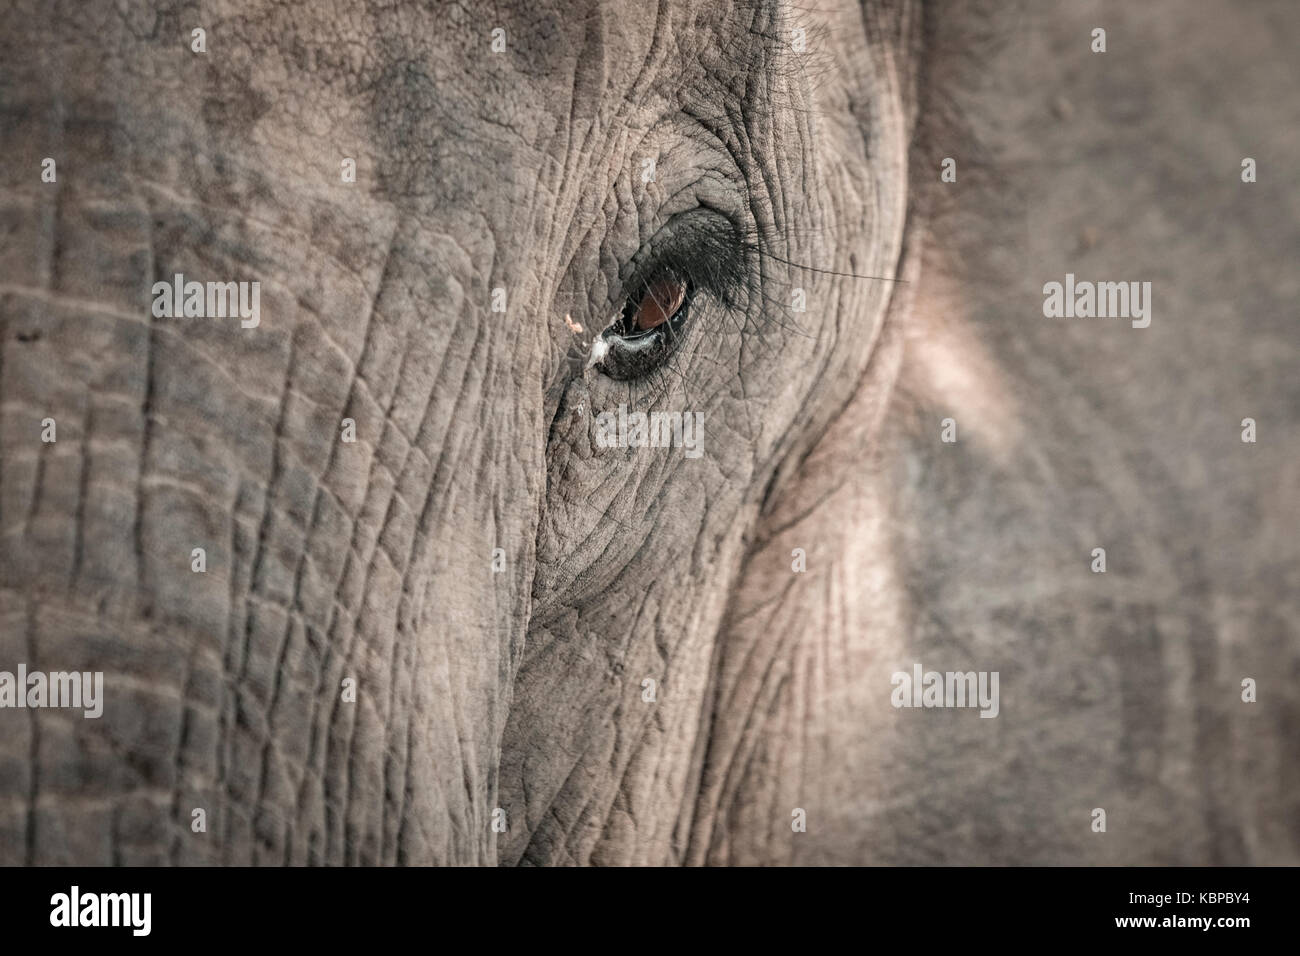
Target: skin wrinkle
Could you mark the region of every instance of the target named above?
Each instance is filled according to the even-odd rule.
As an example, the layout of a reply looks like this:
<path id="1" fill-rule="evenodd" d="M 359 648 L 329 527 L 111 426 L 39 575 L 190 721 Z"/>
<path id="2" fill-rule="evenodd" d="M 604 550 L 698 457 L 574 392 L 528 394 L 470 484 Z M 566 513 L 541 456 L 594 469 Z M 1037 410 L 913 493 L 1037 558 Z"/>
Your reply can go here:
<path id="1" fill-rule="evenodd" d="M 265 549 L 272 506 L 272 492 L 278 481 L 282 468 L 281 448 L 284 436 L 286 416 L 294 366 L 294 341 L 291 337 L 289 355 L 274 434 L 271 474 L 267 492 L 263 498 L 263 512 L 258 523 L 257 544 L 252 559 L 251 577 L 255 587 L 258 580 L 262 557 Z M 252 629 L 253 615 L 251 611 L 245 616 L 244 648 L 241 658 L 241 671 L 237 680 L 241 682 L 246 677 L 252 639 Z M 263 741 L 262 771 L 259 777 L 252 806 L 256 810 L 260 803 L 264 786 L 266 753 L 271 744 L 269 732 Z M 267 709 L 267 717 L 274 708 L 275 697 L 273 692 L 271 702 Z M 279 666 L 275 671 L 275 680 L 277 684 L 281 671 Z M 250 587 L 249 602 L 255 597 Z"/>
<path id="2" fill-rule="evenodd" d="M 362 357 L 353 370 L 353 375 L 348 387 L 348 406 L 352 404 L 357 386 L 363 381 L 359 375 L 359 369 L 364 362 L 370 339 L 371 322 L 376 306 L 392 257 L 394 239 L 401 227 L 400 219 L 389 235 L 379 282 L 365 315 L 363 336 Z M 319 490 L 312 507 L 313 520 L 307 536 L 314 529 L 321 502 Z M 339 445 L 333 445 L 325 471 L 326 475 L 333 469 Z M 304 793 L 308 775 L 304 772 L 298 796 L 298 809 L 302 812 Z M 300 581 L 304 563 L 301 559 L 294 579 Z M 322 677 L 327 670 L 328 656 L 322 662 L 321 671 Z M 355 553 L 355 534 L 349 546 L 349 553 Z M 318 684 L 317 700 L 313 705 L 313 710 L 319 701 L 320 691 L 324 688 Z M 311 751 L 315 751 L 316 737 L 313 731 Z M 332 615 L 337 614 L 338 604 L 333 604 Z M 317 727 L 314 712 L 311 727 Z M 332 631 L 333 620 L 326 627 Z M 326 644 L 327 654 L 330 645 Z"/>

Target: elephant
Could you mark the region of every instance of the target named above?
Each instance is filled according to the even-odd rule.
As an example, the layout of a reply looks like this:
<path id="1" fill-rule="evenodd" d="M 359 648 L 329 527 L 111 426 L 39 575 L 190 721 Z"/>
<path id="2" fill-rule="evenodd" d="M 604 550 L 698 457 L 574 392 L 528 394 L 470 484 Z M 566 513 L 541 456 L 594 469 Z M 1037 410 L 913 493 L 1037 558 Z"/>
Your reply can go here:
<path id="1" fill-rule="evenodd" d="M 1291 3 L 966 3 L 872 0 L 418 2 L 95 3 L 56 8 L 21 0 L 0 41 L 3 218 L 0 293 L 0 864 L 385 865 L 1294 864 L 1300 860 L 1300 765 L 1297 302 L 1298 15 Z M 1096 282 L 1096 307 L 1050 315 L 1047 286 Z M 952 674 L 979 676 L 980 709 L 952 695 Z"/>

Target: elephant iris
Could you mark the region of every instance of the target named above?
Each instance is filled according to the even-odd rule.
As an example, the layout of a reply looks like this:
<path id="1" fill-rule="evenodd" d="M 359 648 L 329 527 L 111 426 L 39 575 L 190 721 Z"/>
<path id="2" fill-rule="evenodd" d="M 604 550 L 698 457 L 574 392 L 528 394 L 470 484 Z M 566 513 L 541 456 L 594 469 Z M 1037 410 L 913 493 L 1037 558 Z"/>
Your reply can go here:
<path id="1" fill-rule="evenodd" d="M 647 331 L 657 327 L 675 316 L 684 303 L 687 291 L 685 283 L 672 279 L 662 279 L 651 285 L 638 304 L 631 318 L 631 328 L 637 331 Z"/>

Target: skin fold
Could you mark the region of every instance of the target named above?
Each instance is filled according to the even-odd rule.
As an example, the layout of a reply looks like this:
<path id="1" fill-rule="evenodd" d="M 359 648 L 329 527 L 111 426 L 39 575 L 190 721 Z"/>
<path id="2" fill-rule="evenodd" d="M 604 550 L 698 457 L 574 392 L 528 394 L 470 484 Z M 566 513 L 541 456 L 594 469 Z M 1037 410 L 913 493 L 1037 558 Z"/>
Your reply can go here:
<path id="1" fill-rule="evenodd" d="M 1289 4 L 1149 3 L 685 2 L 373 3 L 85 4 L 69 10 L 20 0 L 0 49 L 0 667 L 105 672 L 104 714 L 0 708 L 0 864 L 393 864 L 1296 863 L 1300 858 L 1300 648 L 1297 633 L 1297 194 L 1287 172 L 1300 146 L 1299 15 Z M 669 360 L 641 378 L 606 375 L 589 351 L 656 263 L 677 257 L 702 275 Z M 931 669 L 999 671 L 1000 715 L 892 707 L 890 675 L 919 661 Z M 1065 276 L 1152 282 L 1153 323 L 1043 317 L 1041 287 Z M 260 320 L 154 317 L 151 287 L 175 276 L 261 283 Z M 702 414 L 702 453 L 602 445 L 597 416 L 620 409 Z M 1240 181 L 1245 156 L 1259 161 L 1258 182 Z M 1242 418 L 1258 421 L 1258 442 L 1240 441 Z M 1242 678 L 1258 681 L 1258 702 L 1241 702 Z M 1108 551 L 1106 574 L 1089 570 L 1094 547 Z M 1096 26 L 1108 30 L 1107 53 L 1088 48 Z M 41 158 L 57 159 L 57 182 L 41 181 Z"/>

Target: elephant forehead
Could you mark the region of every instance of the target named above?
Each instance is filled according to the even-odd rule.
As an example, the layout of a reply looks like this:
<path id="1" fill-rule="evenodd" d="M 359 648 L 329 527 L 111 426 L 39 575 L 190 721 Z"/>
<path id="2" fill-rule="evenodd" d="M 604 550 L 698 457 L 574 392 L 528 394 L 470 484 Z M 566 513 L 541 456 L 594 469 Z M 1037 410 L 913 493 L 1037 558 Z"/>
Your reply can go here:
<path id="1" fill-rule="evenodd" d="M 485 20 L 396 30 L 382 39 L 372 78 L 361 87 L 376 146 L 383 155 L 401 158 L 385 184 L 396 193 L 419 193 L 437 182 L 442 203 L 456 184 L 441 161 L 473 156 L 481 168 L 494 173 L 497 187 L 528 186 L 557 163 L 566 180 L 597 187 L 622 158 L 616 154 L 637 144 L 660 119 L 690 103 L 724 104 L 752 100 L 772 82 L 757 78 L 778 73 L 783 47 L 775 31 L 755 28 L 755 10 L 748 8 L 593 4 L 517 5 Z M 480 187 L 470 183 L 466 195 Z"/>
<path id="2" fill-rule="evenodd" d="M 268 112 L 296 113 L 297 126 L 320 128 L 363 106 L 378 128 L 394 135 L 413 126 L 461 135 L 481 121 L 537 147 L 545 144 L 548 116 L 561 113 L 569 123 L 609 122 L 641 110 L 653 99 L 676 99 L 685 91 L 726 84 L 743 91 L 758 73 L 775 71 L 787 46 L 779 25 L 788 14 L 776 0 L 751 0 L 742 4 L 610 2 L 594 0 L 497 4 L 489 13 L 457 4 L 359 4 L 340 2 L 243 5 L 209 29 L 222 45 L 207 65 L 205 94 Z M 134 56 L 152 44 L 127 35 L 119 41 L 124 53 Z"/>

